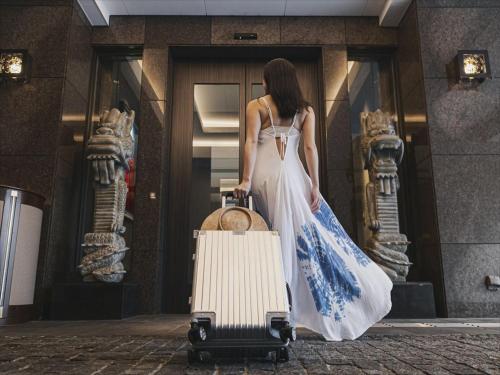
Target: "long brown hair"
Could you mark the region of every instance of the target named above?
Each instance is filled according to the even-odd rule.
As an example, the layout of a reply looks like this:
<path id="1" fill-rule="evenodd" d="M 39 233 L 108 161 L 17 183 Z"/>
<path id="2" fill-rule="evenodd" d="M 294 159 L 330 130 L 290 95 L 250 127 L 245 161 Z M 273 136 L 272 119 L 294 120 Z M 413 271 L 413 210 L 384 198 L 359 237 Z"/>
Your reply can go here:
<path id="1" fill-rule="evenodd" d="M 304 98 L 300 87 L 298 81 L 294 65 L 289 60 L 282 58 L 277 58 L 268 62 L 264 68 L 264 78 L 267 87 L 265 93 L 270 95 L 277 106 L 280 118 L 291 118 L 298 110 L 298 112 L 310 105 Z"/>

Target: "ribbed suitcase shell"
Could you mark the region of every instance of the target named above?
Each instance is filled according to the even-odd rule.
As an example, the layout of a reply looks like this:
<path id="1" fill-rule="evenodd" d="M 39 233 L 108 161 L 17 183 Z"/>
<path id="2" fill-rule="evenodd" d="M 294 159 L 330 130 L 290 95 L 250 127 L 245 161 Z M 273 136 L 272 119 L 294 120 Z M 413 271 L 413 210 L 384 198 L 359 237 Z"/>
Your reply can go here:
<path id="1" fill-rule="evenodd" d="M 193 318 L 211 316 L 216 338 L 256 338 L 265 339 L 272 317 L 289 318 L 289 307 L 281 255 L 280 238 L 277 231 L 247 231 L 243 232 L 221 231 L 198 231 L 197 236 L 197 246 L 194 270 L 193 293 L 191 301 L 191 311 Z"/>

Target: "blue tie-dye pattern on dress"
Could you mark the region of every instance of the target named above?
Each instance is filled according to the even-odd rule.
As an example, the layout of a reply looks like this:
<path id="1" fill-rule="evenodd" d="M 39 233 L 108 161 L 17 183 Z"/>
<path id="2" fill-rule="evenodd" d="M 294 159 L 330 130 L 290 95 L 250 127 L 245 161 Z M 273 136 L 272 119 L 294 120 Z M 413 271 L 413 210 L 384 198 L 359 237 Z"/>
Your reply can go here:
<path id="1" fill-rule="evenodd" d="M 299 263 L 304 272 L 315 303 L 316 308 L 323 316 L 333 316 L 336 321 L 343 319 L 341 314 L 344 310 L 345 304 L 353 301 L 354 297 L 360 297 L 361 293 L 358 283 L 354 275 L 348 268 L 344 261 L 324 239 L 321 235 L 315 223 L 311 223 L 302 225 L 302 234 L 298 235 L 297 240 L 298 247 L 297 252 Z"/>
<path id="2" fill-rule="evenodd" d="M 324 227 L 329 231 L 334 234 L 337 244 L 343 249 L 346 254 L 354 256 L 359 265 L 365 267 L 372 261 L 352 240 L 333 213 L 331 209 L 324 199 L 321 199 L 320 205 L 320 209 L 314 213 L 315 216 L 322 225 Z"/>

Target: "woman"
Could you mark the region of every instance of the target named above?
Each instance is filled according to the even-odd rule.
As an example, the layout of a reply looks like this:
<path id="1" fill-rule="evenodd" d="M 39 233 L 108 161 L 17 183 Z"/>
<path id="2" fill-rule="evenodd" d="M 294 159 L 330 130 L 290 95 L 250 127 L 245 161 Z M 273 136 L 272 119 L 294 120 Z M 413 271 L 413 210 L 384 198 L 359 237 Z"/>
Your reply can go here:
<path id="1" fill-rule="evenodd" d="M 266 95 L 248 103 L 246 114 L 247 135 L 244 151 L 244 164 L 243 179 L 234 191 L 235 197 L 243 197 L 252 189 L 256 209 L 261 213 L 271 228 L 278 231 L 281 239 L 285 277 L 292 292 L 292 306 L 291 319 L 294 324 L 300 324 L 323 335 L 326 340 L 356 339 L 372 325 L 384 317 L 391 309 L 390 293 L 393 285 L 390 279 L 380 267 L 364 254 L 349 237 L 319 191 L 318 158 L 315 142 L 315 114 L 313 109 L 303 98 L 298 82 L 294 66 L 286 59 L 279 58 L 270 61 L 265 65 L 263 83 Z M 304 139 L 304 149 L 309 175 L 305 171 L 298 154 L 298 148 L 301 133 Z"/>

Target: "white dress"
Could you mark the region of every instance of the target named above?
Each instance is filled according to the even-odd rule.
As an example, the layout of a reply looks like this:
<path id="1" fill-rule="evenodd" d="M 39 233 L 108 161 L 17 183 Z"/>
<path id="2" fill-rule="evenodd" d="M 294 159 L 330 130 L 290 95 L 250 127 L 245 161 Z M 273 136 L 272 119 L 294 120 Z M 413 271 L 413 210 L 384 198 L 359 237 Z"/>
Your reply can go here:
<path id="1" fill-rule="evenodd" d="M 310 209 L 311 180 L 303 166 L 298 153 L 301 131 L 294 127 L 296 113 L 291 126 L 275 126 L 269 105 L 262 96 L 268 110 L 272 126 L 259 130 L 256 160 L 252 178 L 251 189 L 256 208 L 267 222 L 270 228 L 279 232 L 281 239 L 283 259 L 286 280 L 290 286 L 292 297 L 291 321 L 295 324 L 299 324 L 323 335 L 326 340 L 337 341 L 344 339 L 355 339 L 360 336 L 371 326 L 383 318 L 390 311 L 392 304 L 391 299 L 392 281 L 379 266 L 375 263 L 353 242 L 337 219 L 322 195 L 320 209 L 314 213 Z M 274 137 L 284 137 L 287 143 L 284 158 L 281 157 Z"/>

